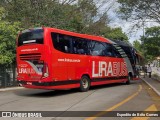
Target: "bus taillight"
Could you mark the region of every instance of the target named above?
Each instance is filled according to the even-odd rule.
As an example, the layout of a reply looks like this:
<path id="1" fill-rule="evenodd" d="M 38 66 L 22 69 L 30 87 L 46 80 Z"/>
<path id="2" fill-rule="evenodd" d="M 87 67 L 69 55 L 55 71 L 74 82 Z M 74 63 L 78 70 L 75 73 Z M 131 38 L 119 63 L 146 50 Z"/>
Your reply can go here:
<path id="1" fill-rule="evenodd" d="M 42 77 L 45 78 L 49 76 L 48 66 L 47 63 L 44 63 L 42 74 Z"/>

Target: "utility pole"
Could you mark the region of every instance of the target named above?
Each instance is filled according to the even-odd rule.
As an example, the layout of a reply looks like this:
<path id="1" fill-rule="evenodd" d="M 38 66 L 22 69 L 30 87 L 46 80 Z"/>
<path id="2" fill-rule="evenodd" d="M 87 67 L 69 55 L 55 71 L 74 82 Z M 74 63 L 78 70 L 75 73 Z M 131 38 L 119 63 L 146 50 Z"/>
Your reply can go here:
<path id="1" fill-rule="evenodd" d="M 145 30 L 144 25 L 145 21 L 142 22 L 143 32 L 143 36 L 142 43 L 142 47 L 144 54 L 144 65 L 146 61 L 145 46 Z"/>

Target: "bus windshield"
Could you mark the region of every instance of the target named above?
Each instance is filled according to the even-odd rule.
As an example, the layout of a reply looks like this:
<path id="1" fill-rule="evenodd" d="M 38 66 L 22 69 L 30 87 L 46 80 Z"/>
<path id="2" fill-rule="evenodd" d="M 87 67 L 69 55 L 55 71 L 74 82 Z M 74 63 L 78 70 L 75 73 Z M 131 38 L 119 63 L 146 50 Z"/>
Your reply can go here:
<path id="1" fill-rule="evenodd" d="M 42 29 L 34 29 L 32 30 L 26 30 L 22 32 L 19 36 L 18 41 L 18 46 L 20 46 L 26 44 L 31 44 L 35 43 L 39 44 L 43 44 L 43 42 L 44 34 L 43 36 L 44 30 Z"/>

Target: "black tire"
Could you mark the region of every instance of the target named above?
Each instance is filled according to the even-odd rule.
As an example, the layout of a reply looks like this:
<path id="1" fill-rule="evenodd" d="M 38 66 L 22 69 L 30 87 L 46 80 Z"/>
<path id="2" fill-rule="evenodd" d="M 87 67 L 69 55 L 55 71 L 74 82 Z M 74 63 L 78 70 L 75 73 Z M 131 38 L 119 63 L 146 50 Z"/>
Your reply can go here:
<path id="1" fill-rule="evenodd" d="M 129 74 L 127 79 L 128 79 L 126 82 L 127 85 L 131 84 L 131 76 Z"/>
<path id="2" fill-rule="evenodd" d="M 80 90 L 81 92 L 85 92 L 89 90 L 90 86 L 90 79 L 86 76 L 82 76 L 82 77 L 80 81 Z"/>

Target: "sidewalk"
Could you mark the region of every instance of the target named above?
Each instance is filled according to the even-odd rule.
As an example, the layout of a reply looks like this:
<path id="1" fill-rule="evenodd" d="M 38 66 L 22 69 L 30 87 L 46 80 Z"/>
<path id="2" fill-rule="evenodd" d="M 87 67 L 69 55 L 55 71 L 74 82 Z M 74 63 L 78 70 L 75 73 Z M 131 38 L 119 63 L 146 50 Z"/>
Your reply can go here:
<path id="1" fill-rule="evenodd" d="M 160 97 L 160 81 L 156 80 L 152 78 L 148 78 L 148 76 L 144 77 L 146 78 L 142 77 L 140 78 L 149 85 Z"/>
<path id="2" fill-rule="evenodd" d="M 25 88 L 18 86 L 20 87 L 12 87 L 4 88 L 0 88 L 0 92 L 7 91 L 15 90 L 19 89 L 23 89 Z"/>

